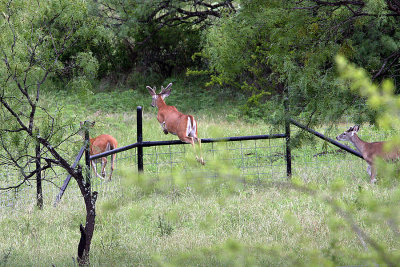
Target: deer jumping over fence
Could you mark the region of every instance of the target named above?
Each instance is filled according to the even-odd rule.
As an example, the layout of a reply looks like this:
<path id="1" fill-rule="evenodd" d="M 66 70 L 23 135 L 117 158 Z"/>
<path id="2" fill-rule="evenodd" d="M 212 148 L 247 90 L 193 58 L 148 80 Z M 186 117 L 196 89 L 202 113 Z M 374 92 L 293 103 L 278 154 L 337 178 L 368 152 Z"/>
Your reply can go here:
<path id="1" fill-rule="evenodd" d="M 390 150 L 386 151 L 385 145 L 386 141 L 380 142 L 374 142 L 370 143 L 362 140 L 358 137 L 357 133 L 359 130 L 359 126 L 350 127 L 350 128 L 346 131 L 336 137 L 337 140 L 342 141 L 350 141 L 362 155 L 364 159 L 368 164 L 367 171 L 371 178 L 370 182 L 375 184 L 376 180 L 376 170 L 374 165 L 374 161 L 377 156 L 387 161 L 396 159 L 400 159 L 400 149 L 397 147 L 393 148 Z"/>
<path id="2" fill-rule="evenodd" d="M 90 147 L 89 151 L 91 156 L 108 151 L 118 148 L 118 143 L 116 139 L 112 136 L 107 134 L 103 134 L 94 138 L 90 138 Z M 106 175 L 105 169 L 107 162 L 107 158 L 102 156 L 101 161 L 102 162 L 101 169 L 101 176 L 97 172 L 96 166 L 94 161 L 98 162 L 98 160 L 91 160 L 92 167 L 98 178 L 105 179 Z M 85 139 L 82 129 L 85 127 L 93 127 L 96 123 L 87 121 L 87 123 L 80 122 L 81 129 L 80 133 Z M 112 154 L 111 157 L 111 169 L 110 174 L 108 179 L 110 182 L 114 169 L 114 165 L 116 154 Z"/>
<path id="3" fill-rule="evenodd" d="M 158 108 L 157 120 L 158 120 L 165 134 L 171 133 L 172 134 L 177 135 L 179 139 L 183 142 L 192 144 L 196 157 L 197 161 L 204 165 L 205 163 L 202 156 L 201 147 L 201 141 L 197 134 L 197 123 L 193 116 L 184 114 L 178 111 L 175 106 L 168 106 L 164 101 L 165 98 L 170 95 L 172 83 L 171 83 L 165 88 L 161 87 L 161 92 L 157 95 L 155 86 L 154 89 L 149 86 L 146 87 L 151 95 L 152 97 L 152 101 L 151 106 Z M 198 157 L 196 152 L 195 143 L 198 143 L 200 152 L 200 157 Z"/>

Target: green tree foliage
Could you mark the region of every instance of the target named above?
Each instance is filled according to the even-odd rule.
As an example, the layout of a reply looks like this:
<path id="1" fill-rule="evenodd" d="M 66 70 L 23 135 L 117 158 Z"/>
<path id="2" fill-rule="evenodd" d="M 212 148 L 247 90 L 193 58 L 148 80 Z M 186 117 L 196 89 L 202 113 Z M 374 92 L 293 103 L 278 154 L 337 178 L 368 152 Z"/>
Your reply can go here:
<path id="1" fill-rule="evenodd" d="M 53 82 L 61 82 L 55 85 L 59 88 L 65 88 L 65 83 L 76 78 L 86 80 L 90 85 L 97 76 L 102 48 L 107 47 L 106 32 L 97 19 L 89 16 L 90 10 L 86 1 L 21 1 L 15 0 L 13 1 L 2 1 L 0 7 L 2 12 L 1 19 L 2 36 L 1 41 L 2 53 L 10 58 L 11 53 L 18 55 L 18 63 L 14 57 L 9 61 L 11 69 L 16 64 L 21 63 L 20 68 L 29 65 L 37 65 L 34 71 L 41 71 L 50 70 L 50 77 Z M 53 62 L 53 55 L 57 55 L 57 61 Z M 35 58 L 40 58 L 40 65 Z M 84 89 L 91 90 L 90 86 Z"/>
<path id="2" fill-rule="evenodd" d="M 96 6 L 97 14 L 114 34 L 114 45 L 116 49 L 113 53 L 112 61 L 118 71 L 125 71 L 134 68 L 144 73 L 154 71 L 167 77 L 185 70 L 187 66 L 193 65 L 191 58 L 192 54 L 200 50 L 200 35 L 202 30 L 209 25 L 227 9 L 233 9 L 232 0 L 222 1 L 196 1 L 158 0 L 154 1 L 132 0 L 100 0 Z"/>
<path id="3" fill-rule="evenodd" d="M 2 185 L 2 187 L 13 186 L 17 187 L 31 180 L 38 170 L 35 166 L 36 155 L 34 151 L 36 145 L 41 142 L 42 148 L 39 154 L 50 157 L 45 168 L 53 168 L 52 164 L 57 165 L 67 164 L 56 150 L 68 139 L 74 134 L 70 127 L 72 121 L 63 114 L 62 107 L 57 107 L 56 103 L 45 101 L 41 98 L 43 91 L 60 87 L 72 93 L 77 94 L 90 91 L 93 79 L 97 76 L 98 62 L 89 50 L 78 46 L 84 38 L 89 38 L 88 32 L 94 24 L 88 18 L 88 10 L 85 2 L 79 1 L 14 1 L 0 1 L 0 29 L 2 33 L 0 37 L 0 125 L 0 137 L 1 155 L 0 164 L 8 168 L 10 172 L 17 173 L 20 179 L 16 185 Z M 80 81 L 79 86 L 72 86 Z"/>
<path id="4" fill-rule="evenodd" d="M 264 100 L 276 96 L 281 97 L 285 90 L 289 93 L 293 115 L 302 115 L 317 121 L 331 121 L 338 118 L 355 103 L 364 101 L 352 92 L 339 90 L 334 67 L 332 63 L 335 55 L 339 53 L 348 57 L 364 68 L 377 80 L 387 77 L 396 78 L 396 68 L 399 62 L 399 14 L 392 10 L 388 1 L 371 0 L 367 1 L 291 1 L 259 0 L 253 1 L 242 0 L 237 12 L 220 20 L 218 25 L 211 28 L 205 35 L 205 44 L 203 54 L 213 72 L 211 83 L 226 84 L 247 90 L 254 94 L 264 94 Z M 270 109 L 260 101 L 258 107 L 252 102 L 247 105 L 246 112 L 251 113 L 253 108 L 260 117 L 270 118 Z M 374 114 L 369 114 L 361 120 L 371 120 Z"/>
<path id="5" fill-rule="evenodd" d="M 84 82 L 79 85 L 89 85 L 91 80 L 97 74 L 97 61 L 85 47 L 78 45 L 84 36 L 89 37 L 87 30 L 91 27 L 86 1 L 75 0 L 45 1 L 34 1 L 9 0 L 0 2 L 0 29 L 1 33 L 0 42 L 0 166 L 5 169 L 5 173 L 16 179 L 0 181 L 0 190 L 8 190 L 22 187 L 38 174 L 45 170 L 52 170 L 55 174 L 65 171 L 74 178 L 78 185 L 85 203 L 86 211 L 86 220 L 85 227 L 81 226 L 81 240 L 78 253 L 78 262 L 82 265 L 89 263 L 89 253 L 95 222 L 95 204 L 97 197 L 97 192 L 92 192 L 89 178 L 84 181 L 81 168 L 76 168 L 69 164 L 68 157 L 61 154 L 65 149 L 65 144 L 75 132 L 71 130 L 71 121 L 62 116 L 55 103 L 44 103 L 41 97 L 43 89 L 52 87 L 64 79 L 72 80 L 79 79 Z M 40 186 L 38 186 L 38 204 L 42 198 Z M 77 90 L 88 90 L 90 86 L 82 87 L 77 85 Z M 38 176 L 37 185 L 41 184 L 41 180 Z M 38 164 L 41 160 L 45 161 L 44 165 Z"/>
<path id="6" fill-rule="evenodd" d="M 379 85 L 373 84 L 364 68 L 357 67 L 350 63 L 342 56 L 337 56 L 336 61 L 341 78 L 344 82 L 344 88 L 349 88 L 352 90 L 367 98 L 367 104 L 370 109 L 376 110 L 377 114 L 377 120 L 378 126 L 388 130 L 393 130 L 397 133 L 400 132 L 400 119 L 398 115 L 400 112 L 400 99 L 399 95 L 395 94 L 395 86 L 391 80 L 385 80 Z M 395 140 L 398 144 L 400 136 L 396 136 Z"/>
<path id="7" fill-rule="evenodd" d="M 368 107 L 376 111 L 378 125 L 384 129 L 390 129 L 397 133 L 392 140 L 388 140 L 388 146 L 383 149 L 390 149 L 400 144 L 400 135 L 398 134 L 400 129 L 400 121 L 398 117 L 400 109 L 400 100 L 399 96 L 395 94 L 395 88 L 392 80 L 385 80 L 379 85 L 373 83 L 370 78 L 366 70 L 348 62 L 343 56 L 337 56 L 336 61 L 341 80 L 345 88 L 349 88 L 367 99 Z M 400 192 L 398 188 L 399 177 L 398 172 L 398 167 L 394 166 L 393 162 L 383 162 L 383 160 L 378 158 L 377 162 L 380 166 L 380 177 L 379 186 L 390 188 L 388 196 L 384 199 L 380 199 L 374 196 L 371 191 L 367 190 L 360 192 L 360 204 L 368 211 L 369 219 L 365 222 L 369 223 L 373 222 L 387 226 L 395 235 L 398 243 L 399 234 L 398 229 L 400 222 L 400 215 L 396 207 L 400 196 Z M 388 250 L 380 240 L 375 240 L 366 234 L 359 231 L 353 223 L 352 228 L 357 231 L 361 241 L 365 241 L 368 246 L 375 251 L 375 260 L 388 266 L 396 266 L 399 261 L 399 255 L 397 252 Z M 351 209 L 349 206 L 350 213 L 346 216 L 350 219 Z"/>

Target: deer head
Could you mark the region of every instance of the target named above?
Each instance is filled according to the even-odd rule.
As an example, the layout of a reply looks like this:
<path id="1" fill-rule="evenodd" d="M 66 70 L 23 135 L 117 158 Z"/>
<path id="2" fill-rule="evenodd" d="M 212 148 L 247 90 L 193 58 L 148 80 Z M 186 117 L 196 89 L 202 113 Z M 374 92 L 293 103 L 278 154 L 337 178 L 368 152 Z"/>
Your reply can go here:
<path id="1" fill-rule="evenodd" d="M 78 134 L 82 136 L 83 138 L 85 135 L 85 130 L 91 128 L 93 128 L 95 124 L 95 121 L 91 122 L 92 121 L 83 121 L 85 122 L 80 122 L 80 128 L 78 132 Z"/>
<path id="2" fill-rule="evenodd" d="M 337 140 L 340 141 L 350 141 L 353 136 L 359 131 L 359 125 L 355 125 L 354 127 L 351 127 L 346 131 L 336 137 Z"/>
<path id="3" fill-rule="evenodd" d="M 162 85 L 161 87 L 161 91 L 158 95 L 156 92 L 156 87 L 152 88 L 150 86 L 146 86 L 146 87 L 151 95 L 152 97 L 152 101 L 151 106 L 153 107 L 157 107 L 157 100 L 161 97 L 162 101 L 163 100 L 168 96 L 170 95 L 171 91 L 172 82 L 165 88 L 164 89 Z"/>

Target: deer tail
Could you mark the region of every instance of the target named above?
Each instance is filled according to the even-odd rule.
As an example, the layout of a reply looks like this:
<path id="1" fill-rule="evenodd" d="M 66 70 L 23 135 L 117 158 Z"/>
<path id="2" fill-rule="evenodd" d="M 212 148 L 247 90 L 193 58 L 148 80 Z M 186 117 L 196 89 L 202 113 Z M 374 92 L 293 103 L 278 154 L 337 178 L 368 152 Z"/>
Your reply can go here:
<path id="1" fill-rule="evenodd" d="M 197 137 L 197 124 L 193 116 L 189 115 L 188 114 L 187 131 L 187 136 L 192 136 Z"/>
<path id="2" fill-rule="evenodd" d="M 114 150 L 116 148 L 113 143 L 109 142 L 108 142 L 106 146 L 106 151 Z M 116 154 L 113 154 L 112 157 L 114 159 L 116 158 Z"/>

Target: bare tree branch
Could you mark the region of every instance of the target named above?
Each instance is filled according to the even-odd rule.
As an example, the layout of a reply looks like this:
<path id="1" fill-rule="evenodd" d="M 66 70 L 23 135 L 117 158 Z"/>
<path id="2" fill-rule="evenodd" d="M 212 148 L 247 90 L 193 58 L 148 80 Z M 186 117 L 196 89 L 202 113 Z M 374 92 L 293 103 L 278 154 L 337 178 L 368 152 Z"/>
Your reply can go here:
<path id="1" fill-rule="evenodd" d="M 388 7 L 389 10 L 392 11 L 399 16 L 400 16 L 400 1 L 398 0 L 386 0 Z"/>
<path id="2" fill-rule="evenodd" d="M 142 40 L 137 41 L 136 45 L 143 45 L 149 41 L 156 33 L 166 26 L 171 27 L 183 24 L 191 24 L 195 25 L 203 23 L 210 26 L 212 18 L 217 18 L 221 17 L 221 12 L 225 9 L 234 12 L 236 11 L 232 3 L 234 0 L 226 0 L 213 3 L 209 3 L 203 0 L 198 0 L 186 1 L 183 3 L 177 5 L 173 0 L 164 0 L 162 1 L 157 1 L 152 5 L 151 12 L 138 21 L 139 23 L 148 24 L 156 24 L 152 32 L 151 32 Z M 112 6 L 108 3 L 100 0 L 100 9 L 99 16 L 109 21 L 109 27 L 115 27 L 118 32 L 118 27 L 126 23 L 131 16 L 122 2 L 117 6 Z"/>
<path id="3" fill-rule="evenodd" d="M 383 75 L 397 62 L 400 57 L 400 51 L 398 51 L 388 56 L 390 57 L 385 58 L 381 67 L 376 74 L 372 77 L 373 80 Z M 389 61 L 390 61 L 389 65 L 387 65 Z"/>
<path id="4" fill-rule="evenodd" d="M 357 224 L 354 220 L 351 214 L 345 209 L 340 206 L 335 199 L 330 196 L 323 196 L 322 198 L 327 204 L 331 206 L 333 210 L 343 218 L 350 227 L 352 231 L 356 234 L 360 241 L 360 242 L 365 250 L 368 250 L 368 246 L 372 247 L 378 254 L 382 258 L 383 262 L 389 266 L 397 266 L 397 265 L 381 245 L 372 238 L 363 230 Z M 296 185 L 292 184 L 294 189 L 315 197 L 318 197 L 318 193 L 314 190 L 300 185 Z"/>
<path id="5" fill-rule="evenodd" d="M 386 0 L 388 13 L 384 14 L 372 14 L 362 11 L 366 4 L 364 0 L 335 0 L 327 1 L 329 0 L 324 1 L 320 0 L 305 0 L 296 2 L 299 6 L 295 6 L 293 9 L 313 10 L 317 10 L 323 7 L 343 7 L 347 9 L 353 13 L 353 15 L 358 16 L 400 16 L 400 0 Z M 307 5 L 308 2 L 311 5 Z M 305 4 L 301 6 L 300 4 Z"/>
<path id="6" fill-rule="evenodd" d="M 52 75 L 56 75 L 60 57 L 64 56 L 66 51 L 78 41 L 75 34 L 80 24 L 74 21 L 74 18 L 69 19 L 67 25 L 62 24 L 63 30 L 59 31 L 60 20 L 65 12 L 64 8 L 52 17 L 33 22 L 34 18 L 26 18 L 28 30 L 13 26 L 18 25 L 13 23 L 19 19 L 19 9 L 13 6 L 11 0 L 7 4 L 6 14 L 2 13 L 6 20 L 2 23 L 7 27 L 10 46 L 5 42 L 0 43 L 0 51 L 1 63 L 7 74 L 2 79 L 0 87 L 0 114 L 2 121 L 11 122 L 7 125 L 2 125 L 0 132 L 0 165 L 18 173 L 19 181 L 12 185 L 0 187 L 0 190 L 9 190 L 18 188 L 25 184 L 29 184 L 33 177 L 48 169 L 56 173 L 55 167 L 60 167 L 75 179 L 81 191 L 86 207 L 86 225 L 84 229 L 87 239 L 84 245 L 84 253 L 81 262 L 89 264 L 89 251 L 95 223 L 95 204 L 97 197 L 97 192 L 92 192 L 91 188 L 90 179 L 84 179 L 82 169 L 69 164 L 68 159 L 60 154 L 60 145 L 73 135 L 62 137 L 60 142 L 54 145 L 54 138 L 64 126 L 56 126 L 55 119 L 45 108 L 39 106 L 40 92 L 44 83 Z M 50 127 L 42 137 L 36 124 L 40 118 Z M 18 63 L 20 59 L 25 60 L 23 65 Z M 40 159 L 45 162 L 45 166 L 40 165 Z M 37 178 L 38 184 L 45 179 Z M 38 110 L 43 111 L 44 117 Z M 38 13 L 32 12 L 32 16 Z"/>

